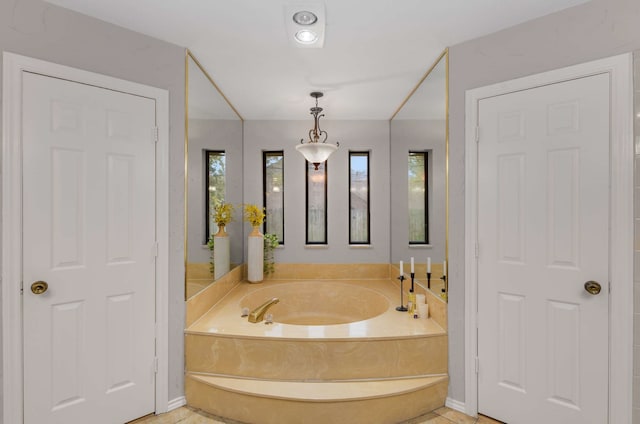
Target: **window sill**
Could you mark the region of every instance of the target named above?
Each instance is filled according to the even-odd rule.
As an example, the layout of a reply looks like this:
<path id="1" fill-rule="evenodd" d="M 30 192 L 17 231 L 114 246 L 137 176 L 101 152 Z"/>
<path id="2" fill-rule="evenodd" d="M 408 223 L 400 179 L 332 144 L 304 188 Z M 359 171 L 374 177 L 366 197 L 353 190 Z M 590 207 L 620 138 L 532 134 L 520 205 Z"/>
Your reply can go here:
<path id="1" fill-rule="evenodd" d="M 326 244 L 305 244 L 305 249 L 328 249 L 329 246 Z"/>
<path id="2" fill-rule="evenodd" d="M 409 249 L 429 249 L 433 248 L 433 245 L 429 244 L 410 244 L 408 245 Z"/>
<path id="3" fill-rule="evenodd" d="M 373 246 L 369 244 L 351 244 L 350 243 L 349 248 L 354 249 L 369 249 L 373 248 Z"/>

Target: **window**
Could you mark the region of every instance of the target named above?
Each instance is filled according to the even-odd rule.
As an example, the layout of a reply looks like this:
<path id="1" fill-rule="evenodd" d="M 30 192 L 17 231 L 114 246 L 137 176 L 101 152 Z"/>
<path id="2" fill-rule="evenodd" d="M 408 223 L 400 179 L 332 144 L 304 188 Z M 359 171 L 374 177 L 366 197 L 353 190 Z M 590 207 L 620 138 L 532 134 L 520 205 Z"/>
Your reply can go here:
<path id="1" fill-rule="evenodd" d="M 206 183 L 205 192 L 205 227 L 205 245 L 212 234 L 217 233 L 218 227 L 213 218 L 213 212 L 216 203 L 225 201 L 225 151 L 211 151 L 205 150 L 205 179 Z"/>
<path id="2" fill-rule="evenodd" d="M 429 244 L 428 219 L 428 202 L 427 177 L 428 153 L 424 151 L 419 152 L 409 152 L 408 161 L 408 199 L 409 221 L 409 244 Z"/>
<path id="3" fill-rule="evenodd" d="M 369 152 L 349 152 L 349 162 L 350 166 L 349 181 L 349 244 L 370 244 L 370 214 L 369 210 L 370 206 L 369 195 Z"/>
<path id="4" fill-rule="evenodd" d="M 306 161 L 306 244 L 327 244 L 327 161 L 319 165 L 318 170 L 314 170 L 314 165 Z"/>
<path id="5" fill-rule="evenodd" d="M 266 213 L 263 232 L 274 234 L 278 237 L 279 244 L 284 244 L 284 189 L 283 185 L 284 179 L 284 172 L 283 151 L 265 151 L 263 154 L 263 192 L 264 194 L 263 203 Z"/>

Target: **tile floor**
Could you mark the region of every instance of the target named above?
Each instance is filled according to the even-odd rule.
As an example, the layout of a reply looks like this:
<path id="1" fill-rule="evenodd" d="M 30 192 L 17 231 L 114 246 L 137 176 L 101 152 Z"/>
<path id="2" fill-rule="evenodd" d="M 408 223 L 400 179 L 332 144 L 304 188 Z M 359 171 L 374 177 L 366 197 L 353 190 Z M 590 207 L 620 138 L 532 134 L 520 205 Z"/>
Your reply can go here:
<path id="1" fill-rule="evenodd" d="M 215 417 L 207 413 L 185 406 L 165 414 L 154 416 L 147 416 L 134 421 L 128 424 L 243 424 L 236 421 Z M 476 419 L 446 407 L 443 407 L 433 412 L 427 414 L 413 419 L 404 424 L 502 424 L 501 422 L 482 416 Z"/>

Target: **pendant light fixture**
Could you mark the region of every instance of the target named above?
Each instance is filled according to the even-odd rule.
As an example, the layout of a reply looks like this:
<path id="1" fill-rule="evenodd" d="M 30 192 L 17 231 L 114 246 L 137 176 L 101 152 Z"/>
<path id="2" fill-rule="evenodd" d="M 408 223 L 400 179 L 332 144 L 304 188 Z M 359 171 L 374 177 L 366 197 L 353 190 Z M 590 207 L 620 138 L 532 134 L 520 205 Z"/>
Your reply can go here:
<path id="1" fill-rule="evenodd" d="M 328 136 L 326 131 L 321 130 L 319 122 L 320 118 L 325 116 L 321 113 L 324 108 L 318 107 L 318 98 L 323 96 L 323 92 L 313 92 L 309 95 L 315 99 L 315 107 L 310 108 L 310 113 L 314 118 L 314 128 L 309 131 L 309 139 L 306 143 L 301 139 L 301 144 L 295 148 L 304 156 L 306 160 L 314 165 L 314 169 L 318 170 L 319 165 L 323 162 L 327 160 L 331 153 L 338 149 L 339 143 L 334 144 L 326 143 Z"/>

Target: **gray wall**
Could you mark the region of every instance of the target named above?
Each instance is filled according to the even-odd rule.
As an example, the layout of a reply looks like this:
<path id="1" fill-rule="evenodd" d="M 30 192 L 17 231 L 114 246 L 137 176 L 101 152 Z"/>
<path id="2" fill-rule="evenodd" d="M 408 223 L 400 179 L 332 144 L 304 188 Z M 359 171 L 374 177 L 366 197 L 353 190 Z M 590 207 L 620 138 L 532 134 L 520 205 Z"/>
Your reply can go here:
<path id="1" fill-rule="evenodd" d="M 634 245 L 634 331 L 634 369 L 633 392 L 633 424 L 640 424 L 640 236 L 640 194 L 640 51 L 636 51 L 634 55 L 634 111 L 635 115 L 634 126 L 635 143 L 636 143 L 634 167 L 634 226 L 636 237 Z"/>
<path id="2" fill-rule="evenodd" d="M 275 261 L 285 263 L 388 263 L 390 253 L 389 224 L 390 220 L 389 125 L 389 121 L 323 121 L 322 129 L 328 132 L 330 143 L 340 142 L 342 146 L 328 159 L 328 248 L 305 248 L 305 159 L 294 149 L 301 138 L 306 137 L 314 122 L 310 119 L 303 121 L 244 121 L 244 198 L 246 203 L 262 204 L 262 150 L 284 150 L 285 246 L 275 252 Z M 370 248 L 348 246 L 348 177 L 349 173 L 348 150 L 359 151 L 370 150 L 370 174 L 371 244 Z M 250 229 L 245 223 L 245 237 Z"/>
<path id="3" fill-rule="evenodd" d="M 183 216 L 184 176 L 183 156 L 184 136 L 184 49 L 152 38 L 148 37 L 36 0 L 0 0 L 0 50 L 15 53 L 169 90 L 170 102 L 170 176 L 169 247 L 170 253 L 169 274 L 170 280 L 169 303 L 169 400 L 183 395 L 183 338 L 184 316 Z"/>
<path id="4" fill-rule="evenodd" d="M 451 47 L 450 52 L 450 247 L 449 279 L 450 283 L 449 308 L 449 359 L 450 381 L 449 395 L 453 400 L 464 401 L 464 188 L 465 91 L 471 89 L 519 77 L 633 51 L 640 48 L 640 2 L 636 0 L 594 0 L 588 3 L 537 19 L 497 33 Z"/>
<path id="5" fill-rule="evenodd" d="M 431 257 L 433 263 L 442 263 L 445 259 L 445 152 L 446 122 L 442 120 L 408 120 L 396 119 L 391 122 L 390 138 L 391 142 L 391 186 L 397 189 L 391 191 L 390 203 L 394 206 L 391 211 L 391 262 L 396 263 L 401 260 L 407 261 L 411 257 L 415 257 L 416 262 L 425 263 L 427 257 Z M 428 186 L 433 188 L 429 193 L 429 224 L 430 246 L 409 245 L 408 211 L 407 207 L 408 203 L 408 151 L 430 150 L 429 159 Z"/>
<path id="6" fill-rule="evenodd" d="M 204 202 L 206 185 L 204 164 L 205 166 L 204 150 L 225 150 L 226 201 L 238 206 L 243 203 L 242 183 L 243 179 L 243 122 L 238 120 L 204 119 L 189 119 L 189 139 L 188 150 L 189 154 L 188 173 L 188 261 L 196 263 L 208 263 L 211 257 L 209 249 L 204 242 L 205 236 L 205 225 Z M 236 220 L 228 225 L 231 250 L 231 263 L 238 264 L 244 262 L 243 257 L 242 211 L 239 206 L 234 215 Z"/>

